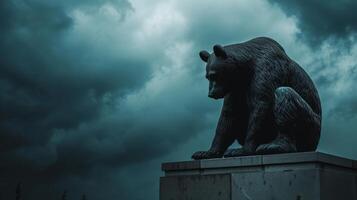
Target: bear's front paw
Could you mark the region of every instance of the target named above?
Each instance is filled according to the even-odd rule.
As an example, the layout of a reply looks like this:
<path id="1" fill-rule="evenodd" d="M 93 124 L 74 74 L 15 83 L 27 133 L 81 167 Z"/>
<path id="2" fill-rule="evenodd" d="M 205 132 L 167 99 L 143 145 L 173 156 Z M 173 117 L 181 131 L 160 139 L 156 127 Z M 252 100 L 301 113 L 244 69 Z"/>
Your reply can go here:
<path id="1" fill-rule="evenodd" d="M 271 154 L 288 153 L 295 152 L 297 151 L 295 145 L 291 144 L 283 144 L 270 143 L 266 144 L 263 144 L 258 147 L 256 151 L 257 154 Z"/>
<path id="2" fill-rule="evenodd" d="M 192 155 L 192 159 L 197 160 L 204 159 L 217 158 L 221 158 L 223 155 L 223 153 L 219 151 L 216 151 L 210 150 L 208 151 L 200 151 L 196 152 Z"/>
<path id="3" fill-rule="evenodd" d="M 224 157 L 232 157 L 247 156 L 252 154 L 250 153 L 249 153 L 242 148 L 239 148 L 235 149 L 229 149 L 224 153 Z"/>

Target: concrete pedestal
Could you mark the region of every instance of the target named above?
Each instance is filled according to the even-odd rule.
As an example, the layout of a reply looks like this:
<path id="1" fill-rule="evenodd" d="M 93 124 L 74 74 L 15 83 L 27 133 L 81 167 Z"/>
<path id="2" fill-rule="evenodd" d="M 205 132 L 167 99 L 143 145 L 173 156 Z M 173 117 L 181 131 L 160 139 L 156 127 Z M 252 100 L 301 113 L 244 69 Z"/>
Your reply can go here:
<path id="1" fill-rule="evenodd" d="M 233 158 L 215 159 L 166 163 L 162 163 L 162 170 L 166 173 L 160 179 L 160 200 L 357 200 L 357 161 L 343 158 L 318 152 L 306 152 L 302 153 L 294 153 L 286 154 L 250 156 Z"/>

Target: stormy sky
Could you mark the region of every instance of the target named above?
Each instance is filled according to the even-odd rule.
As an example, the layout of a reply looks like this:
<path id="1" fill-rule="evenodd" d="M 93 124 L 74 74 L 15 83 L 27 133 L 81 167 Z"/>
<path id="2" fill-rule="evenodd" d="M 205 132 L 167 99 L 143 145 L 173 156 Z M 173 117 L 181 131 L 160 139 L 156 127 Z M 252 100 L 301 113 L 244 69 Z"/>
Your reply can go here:
<path id="1" fill-rule="evenodd" d="M 333 1 L 315 0 L 304 1 L 262 0 L 208 0 L 202 1 L 174 0 L 12 0 L 0 2 L 0 199 L 14 199 L 16 184 L 21 182 L 26 200 L 43 199 L 59 199 L 65 189 L 70 200 L 79 199 L 83 193 L 91 200 L 117 199 L 134 200 L 151 200 L 158 199 L 160 164 L 167 161 L 188 160 L 194 151 L 207 149 L 211 142 L 222 102 L 207 98 L 208 84 L 204 77 L 204 65 L 198 57 L 198 52 L 203 49 L 211 51 L 213 44 L 228 44 L 240 42 L 259 36 L 269 36 L 281 43 L 290 57 L 294 59 L 310 74 L 320 93 L 323 111 L 323 122 L 322 135 L 318 150 L 356 159 L 357 101 L 357 3 L 352 0 Z"/>

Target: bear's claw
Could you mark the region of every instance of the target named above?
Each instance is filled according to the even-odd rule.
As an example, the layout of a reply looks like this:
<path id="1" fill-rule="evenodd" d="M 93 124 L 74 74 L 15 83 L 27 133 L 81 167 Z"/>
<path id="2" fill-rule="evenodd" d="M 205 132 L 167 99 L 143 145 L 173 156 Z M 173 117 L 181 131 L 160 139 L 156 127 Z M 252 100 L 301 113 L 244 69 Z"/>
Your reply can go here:
<path id="1" fill-rule="evenodd" d="M 230 149 L 226 150 L 225 154 L 224 152 L 224 157 L 234 157 L 245 156 L 252 155 L 252 153 L 249 153 L 242 148 L 239 148 L 235 149 Z"/>
<path id="2" fill-rule="evenodd" d="M 191 155 L 192 159 L 197 160 L 204 159 L 217 158 L 221 158 L 223 155 L 224 154 L 219 151 L 214 151 L 211 150 L 207 151 L 201 151 L 195 152 L 192 156 Z"/>
<path id="3" fill-rule="evenodd" d="M 286 153 L 297 152 L 297 150 L 296 146 L 294 142 L 287 139 L 288 138 L 281 137 L 277 137 L 279 138 L 275 140 L 271 143 L 270 143 L 259 145 L 257 149 L 256 150 L 256 154 L 271 154 Z"/>

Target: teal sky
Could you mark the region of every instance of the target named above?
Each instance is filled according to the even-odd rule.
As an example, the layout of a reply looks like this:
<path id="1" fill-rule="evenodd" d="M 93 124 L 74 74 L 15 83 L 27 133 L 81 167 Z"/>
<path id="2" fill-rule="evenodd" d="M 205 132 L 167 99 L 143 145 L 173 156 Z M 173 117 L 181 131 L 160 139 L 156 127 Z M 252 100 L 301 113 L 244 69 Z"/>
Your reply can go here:
<path id="1" fill-rule="evenodd" d="M 336 1 L 312 0 L 308 1 L 256 0 L 150 0 L 14 0 L 0 2 L 0 160 L 0 199 L 14 199 L 16 184 L 22 182 L 25 200 L 44 199 L 58 199 L 65 189 L 68 193 L 68 199 L 79 199 L 84 192 L 90 200 L 151 200 L 158 199 L 160 164 L 167 161 L 188 160 L 194 151 L 207 149 L 211 142 L 222 102 L 207 98 L 208 84 L 204 77 L 204 65 L 197 55 L 200 50 L 212 51 L 213 45 L 238 43 L 260 36 L 272 37 L 284 47 L 288 55 L 300 64 L 310 75 L 318 88 L 322 103 L 323 115 L 323 128 L 318 150 L 338 155 L 356 159 L 357 131 L 357 34 L 357 3 L 352 0 Z"/>

